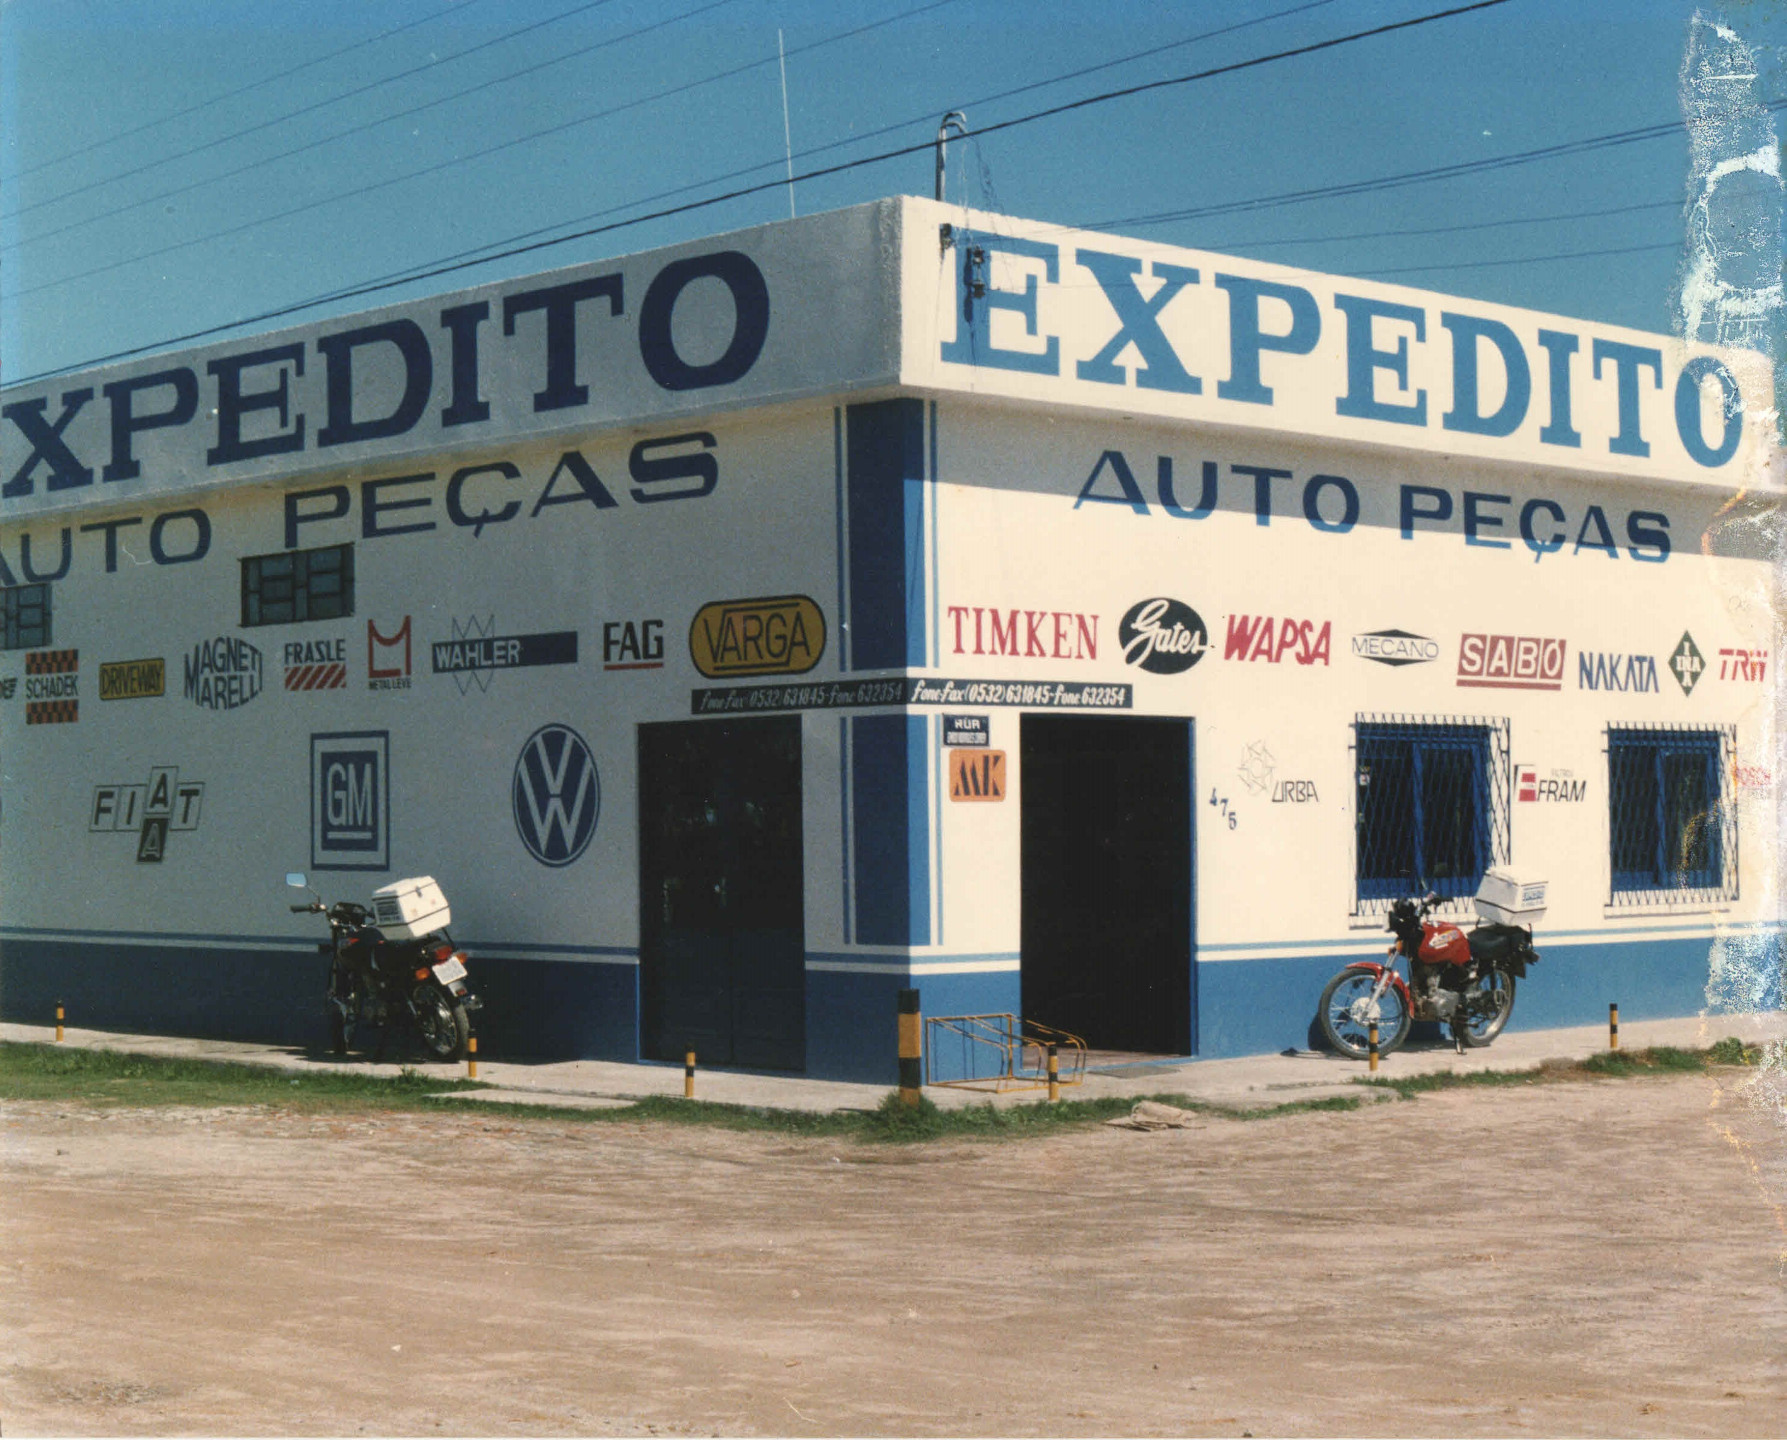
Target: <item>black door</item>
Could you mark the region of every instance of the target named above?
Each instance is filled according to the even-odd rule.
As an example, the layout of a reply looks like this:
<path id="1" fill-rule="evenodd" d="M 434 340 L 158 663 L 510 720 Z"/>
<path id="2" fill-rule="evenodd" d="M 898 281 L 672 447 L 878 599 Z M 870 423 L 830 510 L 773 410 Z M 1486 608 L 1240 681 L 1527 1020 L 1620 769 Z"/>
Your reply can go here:
<path id="1" fill-rule="evenodd" d="M 702 1064 L 804 1069 L 804 929 L 800 725 L 797 717 L 644 725 L 639 730 L 642 1049 L 647 1058 L 678 1060 L 692 1047 Z"/>
<path id="2" fill-rule="evenodd" d="M 1021 1001 L 1025 1018 L 1080 1034 L 1092 1049 L 1177 1054 L 1193 1052 L 1191 722 L 1133 717 L 1025 715 L 1021 723 L 1022 890 Z"/>

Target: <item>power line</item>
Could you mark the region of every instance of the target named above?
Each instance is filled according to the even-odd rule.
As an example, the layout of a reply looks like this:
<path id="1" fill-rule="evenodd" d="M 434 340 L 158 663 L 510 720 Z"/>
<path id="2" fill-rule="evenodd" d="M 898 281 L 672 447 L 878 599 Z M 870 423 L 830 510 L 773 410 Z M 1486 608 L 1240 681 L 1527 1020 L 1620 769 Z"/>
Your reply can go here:
<path id="1" fill-rule="evenodd" d="M 432 23 L 484 0 L 461 0 L 434 14 L 389 29 L 336 50 L 157 118 L 111 134 L 54 158 L 40 161 L 16 171 L 4 180 L 9 184 L 47 167 L 59 165 L 92 151 L 228 101 L 250 92 L 414 28 Z"/>
<path id="2" fill-rule="evenodd" d="M 1511 265 L 1528 265 L 1575 259 L 1612 256 L 1681 249 L 1680 240 L 1660 243 L 1604 249 L 1555 253 L 1541 256 L 1487 260 L 1470 262 L 1453 262 L 1431 265 L 1398 267 L 1368 271 L 1350 272 L 1361 278 L 1371 278 L 1428 271 L 1444 271 L 1487 268 Z"/>
<path id="3" fill-rule="evenodd" d="M 1123 98 L 1236 73 L 1500 6 L 1508 0 L 1476 0 L 1468 4 L 1184 75 L 1126 87 L 1047 108 L 980 128 L 978 134 L 994 133 Z M 413 275 L 402 281 L 386 281 L 336 293 L 330 300 L 348 299 L 500 259 L 707 208 L 784 186 L 785 180 L 779 178 L 552 239 L 538 241 L 472 261 L 458 262 Z M 249 325 L 285 317 L 330 301 L 306 300 L 154 342 L 48 370 L 19 380 L 20 385 L 82 367 L 107 363 Z M 934 142 L 928 140 L 796 175 L 796 183 L 822 178 L 930 150 Z"/>
<path id="4" fill-rule="evenodd" d="M 1428 227 L 1404 228 L 1337 235 L 1279 237 L 1268 239 L 1226 240 L 1200 242 L 1197 248 L 1231 252 L 1305 244 L 1345 243 L 1350 241 L 1437 235 L 1610 216 L 1661 209 L 1680 209 L 1679 199 L 1590 210 Z"/>
<path id="5" fill-rule="evenodd" d="M 434 59 L 236 131 L 43 199 L 13 210 L 7 218 L 14 218 L 51 204 L 58 203 L 125 178 L 133 178 L 145 172 L 203 152 L 385 86 L 489 48 L 587 11 L 610 4 L 613 0 L 586 0 L 580 4 L 547 19 L 535 22 L 445 56 Z"/>

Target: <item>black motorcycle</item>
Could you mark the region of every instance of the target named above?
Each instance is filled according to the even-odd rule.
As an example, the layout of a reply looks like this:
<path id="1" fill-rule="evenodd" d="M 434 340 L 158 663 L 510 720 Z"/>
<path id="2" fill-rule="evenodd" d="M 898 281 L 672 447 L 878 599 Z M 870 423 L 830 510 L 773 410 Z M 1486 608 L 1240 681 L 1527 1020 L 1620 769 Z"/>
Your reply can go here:
<path id="1" fill-rule="evenodd" d="M 317 947 L 330 961 L 326 1008 L 332 1053 L 345 1055 L 356 1028 L 366 1024 L 381 1027 L 374 1062 L 381 1060 L 394 1025 L 406 1024 L 413 1029 L 427 1055 L 435 1061 L 455 1061 L 467 1055 L 472 1013 L 483 1007 L 466 983 L 466 952 L 457 949 L 445 928 L 411 939 L 390 939 L 371 920 L 369 908 L 346 900 L 327 907 L 314 890 L 310 902 L 289 907 L 295 913 L 321 913 L 328 919 L 332 938 Z M 309 889 L 306 875 L 292 871 L 285 880 L 292 888 Z"/>

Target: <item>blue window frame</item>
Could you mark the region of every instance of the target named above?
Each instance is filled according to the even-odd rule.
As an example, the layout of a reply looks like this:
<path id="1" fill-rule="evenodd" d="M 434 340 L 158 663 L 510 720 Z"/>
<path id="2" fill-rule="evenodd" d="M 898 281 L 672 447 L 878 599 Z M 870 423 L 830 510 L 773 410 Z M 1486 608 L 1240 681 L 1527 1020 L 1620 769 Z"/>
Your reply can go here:
<path id="1" fill-rule="evenodd" d="M 49 645 L 51 640 L 50 613 L 51 590 L 47 583 L 0 587 L 0 649 L 36 648 Z"/>
<path id="2" fill-rule="evenodd" d="M 352 543 L 306 550 L 298 550 L 244 558 L 241 562 L 241 625 L 245 627 L 339 619 L 354 615 L 354 559 Z"/>
<path id="3" fill-rule="evenodd" d="M 1709 728 L 1609 727 L 1607 734 L 1611 902 L 1616 904 L 1658 900 L 1736 898 L 1736 826 L 1725 781 L 1736 736 L 1730 730 Z"/>
<path id="4" fill-rule="evenodd" d="M 1508 754 L 1506 721 L 1481 718 L 1360 717 L 1355 724 L 1356 762 L 1355 853 L 1356 903 L 1359 910 L 1378 910 L 1393 899 L 1430 888 L 1450 900 L 1474 895 L 1485 870 L 1508 859 Z"/>

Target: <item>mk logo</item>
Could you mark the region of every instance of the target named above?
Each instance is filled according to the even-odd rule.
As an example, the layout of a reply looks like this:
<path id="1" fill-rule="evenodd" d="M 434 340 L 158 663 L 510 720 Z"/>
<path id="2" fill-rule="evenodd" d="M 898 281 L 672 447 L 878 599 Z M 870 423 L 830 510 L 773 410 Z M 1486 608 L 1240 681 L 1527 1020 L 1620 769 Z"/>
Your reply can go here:
<path id="1" fill-rule="evenodd" d="M 552 723 L 536 731 L 524 745 L 516 763 L 512 785 L 512 806 L 519 837 L 538 862 L 556 868 L 571 864 L 584 852 L 595 832 L 601 803 L 599 775 L 593 754 L 582 738 L 567 726 Z"/>

